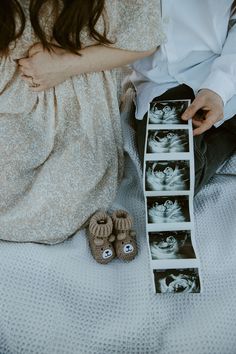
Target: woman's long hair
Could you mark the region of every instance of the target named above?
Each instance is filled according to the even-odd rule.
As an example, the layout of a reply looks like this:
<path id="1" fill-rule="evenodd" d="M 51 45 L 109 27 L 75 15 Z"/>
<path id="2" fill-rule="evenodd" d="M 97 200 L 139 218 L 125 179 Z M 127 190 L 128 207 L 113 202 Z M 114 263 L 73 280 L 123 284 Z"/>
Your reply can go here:
<path id="1" fill-rule="evenodd" d="M 21 7 L 17 1 L 13 0 L 0 0 L 0 53 L 7 54 L 9 44 L 13 41 L 20 37 L 23 32 L 25 25 L 25 17 Z M 19 28 L 16 28 L 16 19 L 19 19 L 20 24 Z"/>
<path id="2" fill-rule="evenodd" d="M 96 29 L 96 24 L 103 12 L 105 0 L 62 0 L 63 8 L 55 20 L 53 28 L 53 36 L 60 46 L 70 51 L 75 52 L 82 48 L 81 37 L 81 31 L 86 27 L 87 27 L 92 38 L 93 38 L 100 43 L 107 44 L 111 43 L 106 36 L 106 25 L 105 28 L 104 33 L 99 33 Z M 21 36 L 25 27 L 25 15 L 18 1 L 16 0 L 0 0 L 0 53 L 7 54 L 8 52 L 9 44 Z M 30 18 L 32 26 L 39 40 L 45 48 L 50 49 L 50 44 L 48 43 L 44 29 L 40 26 L 40 12 L 44 4 L 51 1 L 55 9 L 57 9 L 59 5 L 59 0 L 30 0 Z"/>
<path id="3" fill-rule="evenodd" d="M 232 6 L 231 11 L 232 9 L 232 14 L 235 14 L 236 12 L 236 0 L 234 0 Z"/>

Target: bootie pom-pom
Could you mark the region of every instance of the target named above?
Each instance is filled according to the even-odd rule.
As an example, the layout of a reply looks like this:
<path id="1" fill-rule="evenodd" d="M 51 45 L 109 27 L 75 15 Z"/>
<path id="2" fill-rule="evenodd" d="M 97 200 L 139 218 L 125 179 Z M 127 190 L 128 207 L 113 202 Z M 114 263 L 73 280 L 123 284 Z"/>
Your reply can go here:
<path id="1" fill-rule="evenodd" d="M 107 216 L 107 214 L 103 212 L 97 212 L 91 219 L 89 225 L 89 230 L 91 234 L 95 237 L 102 238 L 108 238 L 112 232 L 113 226 L 111 218 Z"/>
<path id="2" fill-rule="evenodd" d="M 115 229 L 118 230 L 123 230 L 121 231 L 130 230 L 132 227 L 133 221 L 131 216 L 126 211 L 122 210 L 116 210 L 112 215 L 113 224 Z"/>

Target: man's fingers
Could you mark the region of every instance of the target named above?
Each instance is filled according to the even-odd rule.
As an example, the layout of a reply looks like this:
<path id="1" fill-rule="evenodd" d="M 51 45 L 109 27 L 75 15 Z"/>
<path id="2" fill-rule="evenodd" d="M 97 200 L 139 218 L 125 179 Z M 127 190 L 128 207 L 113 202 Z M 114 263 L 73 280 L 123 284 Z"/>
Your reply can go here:
<path id="1" fill-rule="evenodd" d="M 203 107 L 203 103 L 201 99 L 197 97 L 190 106 L 186 109 L 181 118 L 184 120 L 188 120 L 194 117 L 198 110 L 202 108 Z"/>
<path id="2" fill-rule="evenodd" d="M 197 128 L 193 130 L 193 136 L 201 135 L 203 133 L 212 127 L 212 125 L 210 125 L 202 124 L 202 126 Z"/>
<path id="3" fill-rule="evenodd" d="M 202 125 L 203 121 L 201 120 L 202 121 L 194 119 L 193 118 L 192 122 L 195 127 L 200 127 Z"/>
<path id="4" fill-rule="evenodd" d="M 193 134 L 194 136 L 199 135 L 203 133 L 212 127 L 213 125 L 216 121 L 215 115 L 210 115 L 212 116 L 208 116 L 208 118 L 204 121 L 202 122 L 201 126 L 200 126 L 195 129 L 194 128 Z"/>

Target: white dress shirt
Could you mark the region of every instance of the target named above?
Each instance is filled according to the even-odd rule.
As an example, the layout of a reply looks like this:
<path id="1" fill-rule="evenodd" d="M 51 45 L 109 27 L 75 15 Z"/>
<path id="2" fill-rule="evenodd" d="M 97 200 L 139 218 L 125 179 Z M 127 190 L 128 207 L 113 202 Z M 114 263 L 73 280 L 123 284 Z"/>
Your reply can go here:
<path id="1" fill-rule="evenodd" d="M 207 88 L 215 92 L 220 95 L 224 103 L 224 120 L 231 118 L 236 112 L 236 15 L 230 17 L 232 0 L 162 0 L 162 16 L 164 29 L 166 36 L 166 41 L 154 55 L 136 62 L 133 65 L 134 72 L 130 77 L 135 86 L 137 91 L 136 119 L 142 119 L 148 108 L 148 103 L 155 97 L 160 95 L 169 89 L 183 83 L 189 86 L 196 92 L 202 88 Z M 222 120 L 215 125 L 218 126 L 224 121 Z M 228 30 L 230 22 L 231 28 Z"/>

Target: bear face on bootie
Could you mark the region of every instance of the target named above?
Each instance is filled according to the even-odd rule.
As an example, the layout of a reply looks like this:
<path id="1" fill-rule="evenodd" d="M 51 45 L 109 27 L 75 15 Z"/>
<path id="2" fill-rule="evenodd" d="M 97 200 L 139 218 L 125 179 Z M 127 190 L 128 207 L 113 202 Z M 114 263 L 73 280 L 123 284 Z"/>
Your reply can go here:
<path id="1" fill-rule="evenodd" d="M 112 243 L 115 239 L 115 236 L 112 234 L 113 226 L 112 220 L 110 216 L 104 212 L 96 212 L 92 217 L 89 222 L 88 235 L 89 243 L 92 255 L 97 262 L 102 264 L 106 264 L 110 262 L 116 256 L 114 248 Z"/>
<path id="2" fill-rule="evenodd" d="M 136 233 L 132 229 L 133 221 L 130 215 L 126 211 L 122 210 L 118 210 L 113 212 L 112 216 L 113 226 L 113 233 L 115 236 L 115 240 L 114 245 L 116 254 L 119 259 L 126 261 L 130 261 L 134 259 L 138 253 L 138 249 L 136 241 Z"/>

